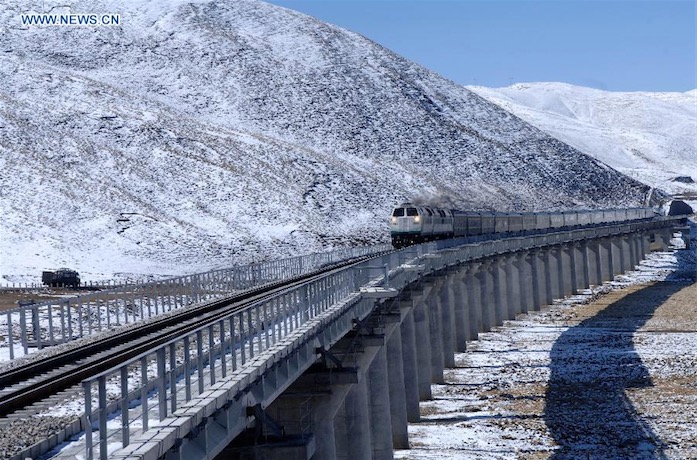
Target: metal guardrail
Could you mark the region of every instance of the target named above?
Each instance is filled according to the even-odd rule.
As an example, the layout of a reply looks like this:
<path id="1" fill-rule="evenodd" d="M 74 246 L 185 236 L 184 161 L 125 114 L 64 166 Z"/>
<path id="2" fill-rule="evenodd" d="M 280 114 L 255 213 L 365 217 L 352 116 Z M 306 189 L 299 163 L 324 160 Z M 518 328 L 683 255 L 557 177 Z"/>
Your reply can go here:
<path id="1" fill-rule="evenodd" d="M 309 327 L 325 327 L 317 320 L 337 306 L 351 304 L 350 308 L 358 308 L 361 299 L 378 298 L 389 292 L 395 293 L 405 285 L 427 274 L 472 261 L 502 254 L 536 249 L 665 228 L 674 220 L 669 218 L 607 227 L 565 231 L 556 233 L 472 243 L 465 239 L 433 242 L 410 247 L 381 256 L 352 268 L 348 268 L 261 301 L 147 352 L 122 365 L 83 381 L 86 411 L 83 424 L 86 429 L 86 458 L 92 460 L 97 450 L 101 459 L 106 459 L 110 442 L 128 446 L 133 435 L 147 431 L 153 421 L 160 422 L 178 410 L 184 410 L 195 395 L 204 395 L 217 381 L 253 368 L 267 368 L 283 357 L 288 356 L 300 345 L 292 340 L 295 333 Z M 93 429 L 98 431 L 98 439 L 94 437 Z M 416 271 L 407 267 L 424 267 Z"/>
<path id="2" fill-rule="evenodd" d="M 112 329 L 119 326 L 139 321 L 159 314 L 216 299 L 263 284 L 287 279 L 307 273 L 322 266 L 348 259 L 390 250 L 392 246 L 386 245 L 340 249 L 334 251 L 293 257 L 280 260 L 257 263 L 183 276 L 162 281 L 117 286 L 111 289 L 68 298 L 21 306 L 5 311 L 6 331 L 10 360 L 26 355 L 33 351 Z"/>
<path id="3" fill-rule="evenodd" d="M 279 342 L 293 338 L 332 307 L 340 303 L 360 300 L 360 287 L 365 286 L 387 286 L 390 282 L 384 267 L 396 267 L 407 254 L 423 252 L 424 247 L 415 247 L 398 252 L 394 252 L 326 276 L 278 294 L 272 298 L 260 301 L 134 358 L 128 363 L 101 373 L 82 382 L 85 395 L 85 418 L 83 426 L 97 428 L 99 439 L 95 440 L 91 430 L 86 430 L 86 457 L 91 460 L 98 449 L 100 459 L 108 458 L 107 448 L 115 435 L 124 447 L 129 444 L 132 432 L 146 432 L 152 419 L 160 421 L 184 406 L 195 396 L 202 394 L 218 381 L 244 369 L 256 367 L 266 362 L 264 353 L 274 349 Z M 108 429 L 109 416 L 114 410 L 119 411 L 118 430 Z M 137 421 L 131 418 L 135 403 L 139 415 Z M 110 390 L 119 389 L 116 396 L 109 394 Z"/>

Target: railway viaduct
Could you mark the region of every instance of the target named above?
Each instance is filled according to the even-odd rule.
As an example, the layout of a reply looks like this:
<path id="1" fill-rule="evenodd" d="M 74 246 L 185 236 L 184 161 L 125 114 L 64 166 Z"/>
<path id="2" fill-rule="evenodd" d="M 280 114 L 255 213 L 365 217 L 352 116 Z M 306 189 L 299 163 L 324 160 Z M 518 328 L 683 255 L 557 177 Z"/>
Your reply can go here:
<path id="1" fill-rule="evenodd" d="M 454 353 L 465 351 L 467 342 L 521 313 L 529 312 L 634 268 L 651 249 L 665 248 L 678 222 L 674 217 L 478 242 L 455 240 L 428 243 L 381 255 L 349 268 L 338 270 L 271 298 L 156 350 L 134 362 L 84 381 L 86 413 L 81 426 L 87 427 L 86 458 L 157 459 L 261 458 L 266 459 L 392 459 L 394 448 L 408 448 L 407 423 L 419 420 L 419 402 L 431 398 L 431 383 L 443 383 L 443 370 L 454 365 Z M 157 363 L 157 377 L 134 387 L 125 377 L 139 363 Z M 108 380 L 121 377 L 121 399 L 107 398 Z M 119 415 L 109 416 L 109 411 L 121 408 Z"/>

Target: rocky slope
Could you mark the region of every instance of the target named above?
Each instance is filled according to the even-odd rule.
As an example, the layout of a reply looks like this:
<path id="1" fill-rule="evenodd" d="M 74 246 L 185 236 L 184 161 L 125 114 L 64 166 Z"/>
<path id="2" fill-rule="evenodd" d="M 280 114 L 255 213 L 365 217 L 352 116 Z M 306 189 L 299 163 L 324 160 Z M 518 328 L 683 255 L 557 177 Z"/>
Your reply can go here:
<path id="1" fill-rule="evenodd" d="M 298 13 L 254 0 L 217 1 L 139 0 L 116 2 L 5 0 L 0 11 L 0 182 L 0 276 L 17 281 L 35 281 L 41 269 L 67 265 L 81 270 L 84 280 L 121 274 L 174 274 L 343 245 L 387 240 L 386 215 L 396 202 L 409 199 L 440 201 L 460 208 L 526 210 L 644 204 L 648 188 L 546 134 L 464 88 L 402 58 L 363 37 Z M 120 27 L 23 27 L 19 14 L 40 11 L 120 13 L 123 21 Z"/>

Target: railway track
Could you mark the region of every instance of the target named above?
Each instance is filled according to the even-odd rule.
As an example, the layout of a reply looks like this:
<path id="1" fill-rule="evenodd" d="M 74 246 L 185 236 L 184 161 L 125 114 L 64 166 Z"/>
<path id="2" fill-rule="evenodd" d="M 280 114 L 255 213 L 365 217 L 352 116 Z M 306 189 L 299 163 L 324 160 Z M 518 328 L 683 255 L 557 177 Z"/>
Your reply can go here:
<path id="1" fill-rule="evenodd" d="M 0 419 L 0 426 L 9 424 L 7 417 L 19 411 L 25 415 L 39 402 L 74 387 L 77 392 L 82 380 L 120 364 L 150 349 L 195 329 L 204 324 L 226 316 L 249 305 L 301 284 L 327 275 L 379 255 L 377 254 L 341 262 L 291 279 L 272 283 L 196 307 L 173 313 L 164 317 L 157 317 L 138 326 L 124 331 L 118 331 L 84 345 L 57 355 L 31 361 L 24 365 L 0 373 L 0 414 L 5 420 Z"/>

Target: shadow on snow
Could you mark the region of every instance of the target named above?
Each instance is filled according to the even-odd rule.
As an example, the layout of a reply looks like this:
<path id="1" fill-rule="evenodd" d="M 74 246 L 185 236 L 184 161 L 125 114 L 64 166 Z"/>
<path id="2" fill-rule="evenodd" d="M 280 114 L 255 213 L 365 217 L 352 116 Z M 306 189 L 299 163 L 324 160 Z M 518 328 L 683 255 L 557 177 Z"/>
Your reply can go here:
<path id="1" fill-rule="evenodd" d="M 552 455 L 553 460 L 603 458 L 664 459 L 665 445 L 637 413 L 626 393 L 626 389 L 652 386 L 651 377 L 634 348 L 633 334 L 645 324 L 665 300 L 694 281 L 694 266 L 687 260 L 694 257 L 693 251 L 678 251 L 679 268 L 667 279 L 668 283 L 659 283 L 633 293 L 610 305 L 593 317 L 564 332 L 555 343 L 551 352 L 551 373 L 545 401 L 545 423 L 560 449 Z"/>

